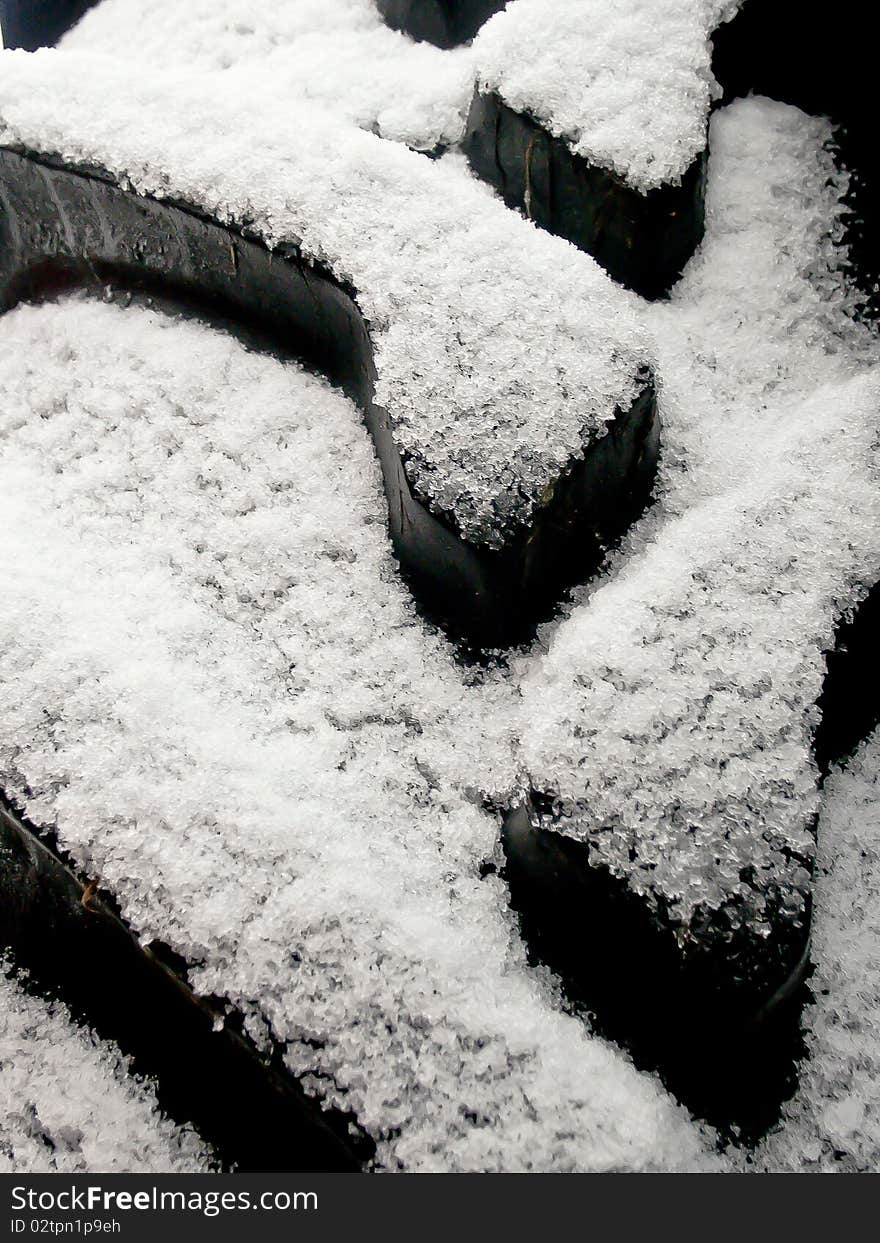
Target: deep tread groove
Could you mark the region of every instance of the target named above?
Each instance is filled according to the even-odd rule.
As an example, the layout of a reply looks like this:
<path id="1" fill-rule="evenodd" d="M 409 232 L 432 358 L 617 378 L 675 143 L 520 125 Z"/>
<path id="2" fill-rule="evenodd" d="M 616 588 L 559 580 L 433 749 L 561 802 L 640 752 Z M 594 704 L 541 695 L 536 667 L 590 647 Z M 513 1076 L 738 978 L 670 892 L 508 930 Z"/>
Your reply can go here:
<path id="1" fill-rule="evenodd" d="M 0 0 L 0 24 L 2 28 L 4 45 L 8 49 L 16 48 L 32 51 L 40 47 L 54 46 L 64 33 L 72 27 L 99 0 Z"/>
<path id="2" fill-rule="evenodd" d="M 848 249 L 852 279 L 863 297 L 865 318 L 880 319 L 880 148 L 876 136 L 874 7 L 863 0 L 839 0 L 832 12 L 794 0 L 746 0 L 737 15 L 714 33 L 713 71 L 723 90 L 723 103 L 754 92 L 795 106 L 812 115 L 829 116 L 838 128 L 839 161 L 852 175 L 844 244 Z"/>

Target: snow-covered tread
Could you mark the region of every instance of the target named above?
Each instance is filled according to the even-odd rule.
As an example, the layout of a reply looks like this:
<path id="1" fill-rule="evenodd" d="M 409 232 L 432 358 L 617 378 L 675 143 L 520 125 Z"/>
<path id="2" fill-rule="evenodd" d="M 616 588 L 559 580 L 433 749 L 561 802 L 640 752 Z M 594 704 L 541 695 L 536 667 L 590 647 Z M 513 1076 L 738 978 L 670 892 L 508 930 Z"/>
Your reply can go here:
<path id="1" fill-rule="evenodd" d="M 362 404 L 385 472 L 390 528 L 404 571 L 431 613 L 473 647 L 502 647 L 525 639 L 568 587 L 589 575 L 643 506 L 650 492 L 658 448 L 656 407 L 646 345 L 634 306 L 590 259 L 530 226 L 486 196 L 466 177 L 307 110 L 275 134 L 272 147 L 249 141 L 245 117 L 222 118 L 220 97 L 157 79 L 135 86 L 124 69 L 100 56 L 48 53 L 8 56 L 0 91 L 5 241 L 0 255 L 3 307 L 63 283 L 153 283 L 279 327 L 289 348 L 317 363 Z M 117 117 L 130 110 L 131 128 L 106 123 L 105 93 L 115 95 Z"/>
<path id="2" fill-rule="evenodd" d="M 661 297 L 675 282 L 703 237 L 707 121 L 717 86 L 711 72 L 712 31 L 737 8 L 735 0 L 669 0 L 660 7 L 652 0 L 636 0 L 621 7 L 593 0 L 515 0 L 485 25 L 475 44 L 477 83 L 463 146 L 475 171 L 499 191 L 506 203 L 593 255 L 614 278 L 647 298 Z"/>
<path id="3" fill-rule="evenodd" d="M 323 1112 L 279 1063 L 271 1065 L 244 1033 L 240 1018 L 229 1007 L 195 994 L 187 983 L 185 969 L 157 943 L 141 944 L 105 902 L 94 884 L 84 884 L 4 800 L 0 800 L 0 943 L 26 971 L 31 985 L 63 999 L 67 1007 L 133 1059 L 136 1071 L 157 1080 L 163 1109 L 181 1122 L 194 1124 L 227 1167 L 255 1170 L 313 1169 L 356 1172 L 370 1155 L 373 1146 L 363 1138 L 355 1142 L 346 1117 Z"/>

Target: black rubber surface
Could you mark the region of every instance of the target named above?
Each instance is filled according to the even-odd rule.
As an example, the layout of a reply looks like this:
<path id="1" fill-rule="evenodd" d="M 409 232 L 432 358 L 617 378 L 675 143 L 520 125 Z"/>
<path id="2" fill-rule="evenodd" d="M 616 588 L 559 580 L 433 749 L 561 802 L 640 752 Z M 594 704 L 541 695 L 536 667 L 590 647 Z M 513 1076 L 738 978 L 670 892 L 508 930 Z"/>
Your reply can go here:
<path id="1" fill-rule="evenodd" d="M 573 154 L 565 140 L 551 136 L 535 119 L 514 111 L 496 95 L 476 92 L 473 98 L 463 146 L 473 170 L 499 192 L 507 205 L 518 210 L 544 228 L 590 253 L 617 281 L 650 300 L 665 295 L 674 284 L 703 237 L 706 151 L 688 168 L 679 185 L 662 186 L 643 195 L 609 171 Z"/>
<path id="2" fill-rule="evenodd" d="M 522 807 L 506 816 L 502 836 L 511 898 L 532 961 L 547 964 L 560 976 L 566 997 L 574 1007 L 590 1014 L 596 1031 L 629 1049 L 638 1067 L 658 1071 L 667 1087 L 690 1111 L 717 1126 L 723 1134 L 754 1141 L 776 1121 L 782 1101 L 790 1095 L 796 1083 L 796 1061 L 803 1050 L 798 1022 L 806 993 L 802 981 L 807 966 L 808 928 L 781 932 L 770 946 L 741 935 L 728 944 L 709 926 L 694 928 L 695 945 L 683 952 L 662 910 L 655 912 L 619 878 L 589 864 L 588 847 L 530 823 L 530 810 Z"/>
<path id="3" fill-rule="evenodd" d="M 445 49 L 470 41 L 488 18 L 505 6 L 506 0 L 377 0 L 377 7 L 389 26 L 402 31 L 418 41 L 427 41 Z"/>
<path id="4" fill-rule="evenodd" d="M 0 0 L 0 24 L 5 48 L 18 48 L 30 51 L 46 46 L 53 46 L 61 36 L 77 22 L 99 0 Z"/>
<path id="5" fill-rule="evenodd" d="M 819 705 L 821 717 L 814 741 L 815 755 L 821 772 L 826 775 L 831 765 L 847 759 L 880 722 L 880 583 L 877 583 L 849 618 L 842 619 L 837 632 L 835 648 L 827 654 L 827 673 Z"/>

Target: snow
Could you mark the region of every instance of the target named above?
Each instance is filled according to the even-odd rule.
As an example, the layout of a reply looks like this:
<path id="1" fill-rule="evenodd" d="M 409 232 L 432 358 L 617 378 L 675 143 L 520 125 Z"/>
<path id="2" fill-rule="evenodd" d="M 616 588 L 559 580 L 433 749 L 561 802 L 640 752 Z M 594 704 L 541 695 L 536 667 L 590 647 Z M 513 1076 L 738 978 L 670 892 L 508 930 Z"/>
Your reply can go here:
<path id="1" fill-rule="evenodd" d="M 425 1170 L 723 1168 L 712 1141 L 659 1087 L 564 1009 L 549 975 L 527 967 L 502 880 L 482 865 L 500 862 L 496 808 L 515 801 L 529 784 L 558 791 L 567 804 L 558 829 L 581 837 L 649 899 L 664 896 L 682 920 L 741 898 L 760 929 L 765 886 L 743 889 L 743 866 L 778 882 L 796 919 L 807 880 L 787 852 L 812 853 L 811 817 L 821 807 L 809 742 L 834 618 L 880 574 L 876 424 L 880 391 L 875 338 L 855 323 L 835 250 L 843 185 L 827 152 L 828 125 L 765 99 L 741 101 L 712 118 L 706 241 L 668 304 L 648 306 L 615 290 L 586 257 L 502 210 L 450 160 L 433 163 L 302 108 L 280 110 L 258 86 L 235 128 L 221 73 L 185 83 L 176 69 L 142 83 L 99 57 L 71 53 L 0 57 L 2 138 L 108 167 L 141 191 L 182 196 L 229 220 L 251 219 L 270 243 L 302 236 L 305 250 L 355 282 L 376 343 L 380 393 L 426 480 L 443 474 L 434 499 L 488 539 L 499 494 L 491 448 L 539 494 L 525 445 L 551 474 L 584 443 L 647 349 L 659 374 L 665 439 L 658 500 L 591 585 L 509 670 L 466 671 L 416 616 L 390 553 L 378 468 L 358 410 L 323 383 L 192 322 L 74 299 L 0 319 L 0 489 L 7 517 L 0 556 L 1 785 L 93 875 L 100 875 L 141 937 L 162 939 L 190 962 L 192 983 L 241 1007 L 254 1037 L 284 1044 L 289 1067 L 324 1101 L 351 1109 L 377 1142 L 379 1168 Z M 873 1018 L 866 1017 L 873 873 L 862 900 L 842 848 L 838 880 L 851 894 L 851 908 L 819 877 L 816 947 L 830 1000 L 814 1012 L 813 1059 L 767 1160 L 800 1168 L 840 1149 L 854 1166 L 871 1160 Z M 865 802 L 871 756 L 856 773 Z M 259 150 L 251 135 L 273 117 Z"/>
<path id="2" fill-rule="evenodd" d="M 234 0 L 112 0 L 103 0 L 60 42 L 63 49 L 100 52 L 122 59 L 147 72 L 169 65 L 225 72 L 227 89 L 240 98 L 268 77 L 278 98 L 308 100 L 339 113 L 362 128 L 425 151 L 460 140 L 474 85 L 473 55 L 470 48 L 444 52 L 426 43 L 416 43 L 385 25 L 372 0 Z"/>
<path id="3" fill-rule="evenodd" d="M 788 919 L 800 919 L 809 881 L 803 862 L 813 854 L 812 821 L 818 806 L 817 774 L 811 751 L 815 709 L 836 620 L 880 575 L 880 497 L 876 432 L 880 393 L 875 340 L 849 320 L 850 302 L 831 251 L 841 185 L 822 142 L 830 136 L 827 124 L 770 101 L 745 99 L 713 119 L 708 239 L 668 305 L 647 311 L 656 333 L 665 439 L 660 504 L 634 529 L 609 574 L 553 633 L 547 654 L 523 669 L 523 758 L 534 787 L 556 797 L 557 830 L 591 844 L 591 855 L 652 900 L 661 897 L 685 933 L 696 912 L 726 910 L 721 930 L 728 938 L 743 919 L 765 935 L 768 892 L 778 887 Z"/>
<path id="4" fill-rule="evenodd" d="M 876 1172 L 880 1163 L 880 1074 L 877 1067 L 880 1042 L 880 732 L 875 732 L 846 766 L 835 770 L 824 787 L 819 825 L 819 844 L 813 929 L 813 956 L 818 966 L 809 984 L 816 997 L 804 1016 L 809 1057 L 801 1069 L 799 1092 L 786 1106 L 781 1127 L 766 1140 L 752 1161 L 758 1169 L 819 1171 Z"/>
<path id="5" fill-rule="evenodd" d="M 718 88 L 711 71 L 711 33 L 720 24 L 734 15 L 738 0 L 623 0 L 515 0 L 485 24 L 474 43 L 480 90 L 497 93 L 513 110 L 531 115 L 555 136 L 564 138 L 576 155 L 613 172 L 642 193 L 668 183 L 676 184 L 705 146 L 707 119 Z"/>
<path id="6" fill-rule="evenodd" d="M 480 808 L 477 793 L 514 782 L 512 691 L 490 675 L 473 686 L 443 641 L 420 624 L 391 557 L 378 470 L 358 410 L 326 385 L 194 323 L 176 323 L 149 310 L 75 301 L 40 308 L 22 307 L 0 320 L 0 486 L 10 518 L 4 538 L 0 583 L 15 598 L 0 620 L 0 679 L 5 687 L 0 750 L 4 786 L 39 824 L 55 824 L 64 848 L 115 893 L 140 936 L 160 936 L 192 964 L 194 985 L 240 1004 L 258 1038 L 268 1022 L 292 1069 L 326 1100 L 350 1108 L 379 1142 L 380 1164 L 391 1169 L 577 1169 L 699 1167 L 711 1160 L 708 1143 L 654 1081 L 564 1013 L 547 980 L 527 969 L 500 880 L 480 867 L 498 858 L 496 821 Z"/>
<path id="7" fill-rule="evenodd" d="M 118 1049 L 74 1022 L 62 1004 L 41 999 L 27 992 L 7 961 L 0 959 L 0 1173 L 207 1173 L 213 1168 L 212 1156 L 192 1130 L 178 1128 L 159 1112 L 153 1085 L 133 1077 Z"/>
<path id="8" fill-rule="evenodd" d="M 732 0 L 515 0 L 483 26 L 472 46 L 445 51 L 412 40 L 385 25 L 372 0 L 278 0 L 270 6 L 255 0 L 193 0 L 184 6 L 173 0 L 103 0 L 61 41 L 63 49 L 106 53 L 149 71 L 171 65 L 224 72 L 227 88 L 241 98 L 270 77 L 275 98 L 311 100 L 382 136 L 425 151 L 460 142 L 475 83 L 498 94 L 514 109 L 532 114 L 555 135 L 564 137 L 577 154 L 613 171 L 642 191 L 679 179 L 704 147 L 707 119 L 716 88 L 711 71 L 711 33 L 740 6 Z"/>
<path id="9" fill-rule="evenodd" d="M 371 331 L 378 374 L 376 400 L 388 410 L 415 490 L 441 512 L 452 515 L 466 538 L 495 547 L 531 514 L 548 485 L 605 430 L 617 407 L 628 409 L 640 386 L 635 374 L 646 353 L 635 300 L 616 287 L 592 259 L 510 212 L 455 166 L 441 165 L 300 105 L 281 106 L 271 87 L 255 88 L 245 103 L 230 96 L 223 75 L 174 72 L 134 76 L 128 66 L 96 55 L 44 50 L 32 55 L 9 51 L 0 57 L 0 141 L 104 167 L 141 193 L 182 198 L 224 221 L 245 222 L 271 245 L 300 241 L 306 256 L 327 264 L 339 278 L 352 282 Z"/>

